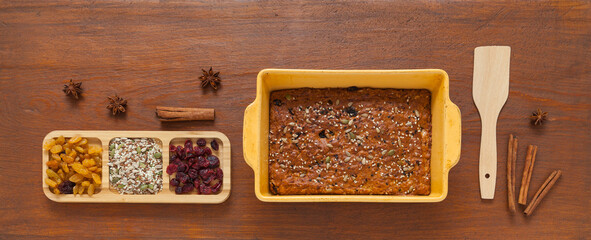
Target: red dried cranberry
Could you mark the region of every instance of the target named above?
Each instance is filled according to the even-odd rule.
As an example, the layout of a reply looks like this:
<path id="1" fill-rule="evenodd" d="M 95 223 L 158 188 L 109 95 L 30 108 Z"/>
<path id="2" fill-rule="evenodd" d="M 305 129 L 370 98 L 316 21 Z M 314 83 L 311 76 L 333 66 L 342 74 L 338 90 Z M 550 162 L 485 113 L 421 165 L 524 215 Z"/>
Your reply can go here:
<path id="1" fill-rule="evenodd" d="M 179 159 L 175 159 L 171 164 L 177 165 L 177 166 L 181 164 L 183 162 Z"/>
<path id="2" fill-rule="evenodd" d="M 208 168 L 209 164 L 209 160 L 208 162 L 207 159 L 202 156 L 199 156 L 197 159 L 197 163 L 200 169 L 201 168 Z"/>
<path id="3" fill-rule="evenodd" d="M 194 169 L 199 170 L 200 167 L 199 167 L 198 163 L 193 163 L 195 164 L 191 165 L 191 169 Z"/>
<path id="4" fill-rule="evenodd" d="M 220 191 L 222 184 L 221 180 L 220 182 L 217 182 L 212 188 L 211 186 L 212 192 L 213 193 L 218 193 Z"/>
<path id="5" fill-rule="evenodd" d="M 186 174 L 182 172 L 177 172 L 176 175 L 176 179 L 181 183 L 185 183 L 189 181 L 190 179 L 190 177 Z"/>
<path id="6" fill-rule="evenodd" d="M 202 169 L 200 170 L 199 171 L 199 175 L 201 178 L 201 179 L 205 180 L 209 178 L 211 178 L 209 177 L 215 174 L 214 170 L 210 169 Z"/>
<path id="7" fill-rule="evenodd" d="M 204 185 L 206 184 L 203 184 L 203 183 L 199 185 L 199 193 L 204 194 L 212 194 L 212 189 L 208 186 Z"/>
<path id="8" fill-rule="evenodd" d="M 219 149 L 219 145 L 215 139 L 213 140 L 212 140 L 210 144 L 212 149 L 217 151 Z"/>
<path id="9" fill-rule="evenodd" d="M 178 169 L 177 172 L 185 172 L 189 169 L 188 168 L 187 164 L 183 163 L 182 163 L 178 165 Z"/>
<path id="10" fill-rule="evenodd" d="M 193 153 L 193 149 L 191 148 L 186 148 L 184 149 L 185 153 L 185 159 L 187 159 L 193 156 L 194 155 Z"/>
<path id="11" fill-rule="evenodd" d="M 200 147 L 196 146 L 194 148 L 194 152 L 196 156 L 202 156 L 204 153 L 204 149 Z"/>
<path id="12" fill-rule="evenodd" d="M 188 184 L 187 182 L 184 186 L 183 184 L 182 191 L 182 193 L 187 193 L 191 192 L 194 188 L 193 184 L 190 181 Z"/>
<path id="13" fill-rule="evenodd" d="M 200 185 L 200 181 L 198 177 L 197 179 L 194 180 L 193 183 L 194 186 L 198 186 Z M 195 187 L 197 188 L 199 187 Z"/>
<path id="14" fill-rule="evenodd" d="M 193 148 L 193 144 L 191 140 L 189 139 L 185 141 L 184 146 L 186 148 L 191 149 Z"/>
<path id="15" fill-rule="evenodd" d="M 198 139 L 196 143 L 197 145 L 202 147 L 206 145 L 206 140 L 202 138 Z"/>
<path id="16" fill-rule="evenodd" d="M 180 157 L 180 153 L 182 152 L 183 148 L 180 146 L 176 146 L 176 147 L 175 151 L 176 155 Z"/>
<path id="17" fill-rule="evenodd" d="M 178 168 L 178 166 L 174 164 L 170 164 L 170 166 L 169 164 L 166 170 L 167 174 L 171 175 L 172 174 L 176 172 L 177 172 Z"/>
<path id="18" fill-rule="evenodd" d="M 215 168 L 219 167 L 220 163 L 219 159 L 215 156 L 213 155 L 211 155 L 207 157 L 207 159 L 209 163 L 209 168 Z"/>
<path id="19" fill-rule="evenodd" d="M 215 169 L 216 180 L 217 179 L 221 181 L 223 180 L 223 172 L 221 168 L 219 168 Z"/>
<path id="20" fill-rule="evenodd" d="M 212 154 L 212 150 L 208 147 L 204 147 L 204 155 L 206 155 L 207 156 Z"/>
<path id="21" fill-rule="evenodd" d="M 177 186 L 175 189 L 175 193 L 178 194 L 182 194 L 183 192 L 183 188 L 181 186 Z"/>
<path id="22" fill-rule="evenodd" d="M 187 165 L 191 166 L 192 165 L 197 162 L 197 159 L 194 157 L 192 157 L 187 160 Z"/>
<path id="23" fill-rule="evenodd" d="M 176 146 L 174 145 L 170 145 L 169 147 L 169 151 L 172 152 L 174 152 L 176 150 Z"/>
<path id="24" fill-rule="evenodd" d="M 172 152 L 171 151 L 172 154 L 170 156 L 170 162 L 173 162 L 179 158 Z"/>
<path id="25" fill-rule="evenodd" d="M 181 183 L 176 179 L 171 179 L 170 181 L 170 185 L 172 186 L 176 186 L 175 187 L 179 185 Z"/>
<path id="26" fill-rule="evenodd" d="M 189 177 L 193 180 L 198 179 L 199 176 L 198 171 L 199 170 L 194 169 L 190 169 L 188 172 Z"/>

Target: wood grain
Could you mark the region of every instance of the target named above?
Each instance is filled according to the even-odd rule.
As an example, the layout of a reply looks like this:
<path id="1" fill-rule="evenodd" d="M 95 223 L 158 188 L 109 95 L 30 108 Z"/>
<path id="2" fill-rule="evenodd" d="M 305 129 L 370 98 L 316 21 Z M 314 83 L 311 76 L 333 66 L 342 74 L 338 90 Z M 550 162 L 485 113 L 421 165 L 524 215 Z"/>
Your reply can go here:
<path id="1" fill-rule="evenodd" d="M 584 1 L 384 1 L 359 2 L 302 0 L 288 2 L 270 1 L 251 2 L 185 1 L 5 1 L 0 1 L 0 107 L 0 183 L 0 238 L 15 239 L 53 237 L 106 238 L 305 238 L 441 238 L 584 239 L 591 235 L 590 198 L 591 146 L 591 3 Z M 373 69 L 442 68 L 450 75 L 450 98 L 461 108 L 463 132 L 461 161 L 450 172 L 448 197 L 442 203 L 430 204 L 298 203 L 273 204 L 260 202 L 253 194 L 253 173 L 242 158 L 242 123 L 244 108 L 254 99 L 256 74 L 264 68 Z M 133 204 L 62 204 L 47 200 L 40 187 L 39 147 L 45 134 L 56 129 L 117 130 L 213 130 L 225 133 L 232 144 L 232 192 L 228 200 L 219 205 Z M 564 174 L 531 217 L 508 214 L 504 198 L 480 200 L 478 183 L 478 158 L 480 138 L 480 119 L 470 93 L 472 88 L 473 48 L 485 45 L 506 45 L 512 48 L 509 98 L 498 119 L 498 150 L 507 145 L 507 137 L 510 132 L 520 137 L 518 156 L 525 156 L 525 145 L 539 145 L 539 154 L 531 181 L 532 186 L 540 186 L 552 170 L 560 169 Z M 216 121 L 161 123 L 154 115 L 156 105 L 216 108 Z M 201 69 L 211 67 L 221 72 L 222 86 L 217 92 L 201 89 L 198 79 Z M 127 113 L 114 118 L 106 107 L 106 97 L 116 93 L 129 100 Z M 83 82 L 83 98 L 76 102 L 65 96 L 60 88 L 70 79 Z M 549 113 L 549 120 L 540 127 L 530 127 L 528 116 L 539 107 Z M 505 196 L 505 176 L 500 174 L 496 195 Z M 517 159 L 517 172 L 524 168 L 522 159 Z M 499 150 L 497 159 L 506 159 L 506 153 Z M 503 160 L 497 168 L 506 168 Z"/>

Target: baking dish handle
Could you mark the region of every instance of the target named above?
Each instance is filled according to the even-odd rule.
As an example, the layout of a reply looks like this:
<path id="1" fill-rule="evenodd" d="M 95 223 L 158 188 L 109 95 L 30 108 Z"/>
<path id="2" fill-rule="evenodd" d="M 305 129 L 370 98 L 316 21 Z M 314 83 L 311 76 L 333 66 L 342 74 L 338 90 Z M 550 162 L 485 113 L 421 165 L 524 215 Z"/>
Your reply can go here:
<path id="1" fill-rule="evenodd" d="M 256 132 L 260 129 L 254 125 L 255 123 L 257 111 L 258 110 L 255 103 L 251 103 L 245 110 L 244 116 L 243 131 L 243 152 L 245 161 L 256 173 L 258 169 L 258 166 L 255 161 L 257 160 L 256 154 L 258 153 L 257 144 L 256 144 L 260 138 Z"/>
<path id="2" fill-rule="evenodd" d="M 448 130 L 445 137 L 446 165 L 447 172 L 458 163 L 460 157 L 461 149 L 461 138 L 462 134 L 461 121 L 461 114 L 459 109 L 457 105 L 453 104 L 452 102 L 448 102 L 445 107 L 446 111 L 446 115 L 445 122 L 447 130 Z"/>

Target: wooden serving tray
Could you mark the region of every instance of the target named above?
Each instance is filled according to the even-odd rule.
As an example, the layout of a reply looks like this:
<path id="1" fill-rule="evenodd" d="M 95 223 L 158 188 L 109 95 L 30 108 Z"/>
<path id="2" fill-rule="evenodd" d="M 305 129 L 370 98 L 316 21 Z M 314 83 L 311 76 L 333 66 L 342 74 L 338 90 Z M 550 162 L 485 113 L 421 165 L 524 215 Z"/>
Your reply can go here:
<path id="1" fill-rule="evenodd" d="M 65 194 L 56 195 L 50 191 L 49 187 L 44 180 L 47 176 L 46 171 L 47 167 L 46 163 L 50 157 L 49 151 L 42 150 L 42 185 L 44 193 L 50 200 L 58 202 L 75 202 L 122 203 L 191 203 L 212 204 L 224 202 L 229 196 L 231 188 L 231 158 L 230 143 L 227 137 L 223 133 L 215 131 L 84 131 L 72 130 L 62 131 L 61 130 L 51 132 L 44 137 L 44 142 L 52 138 L 56 138 L 61 135 L 67 138 L 78 135 L 89 140 L 89 145 L 100 146 L 103 148 L 102 157 L 102 181 L 99 193 L 95 193 L 92 197 L 85 194 L 81 195 Z M 161 191 L 153 195 L 138 195 L 120 194 L 114 189 L 110 189 L 109 182 L 109 167 L 107 163 L 109 162 L 109 142 L 115 137 L 140 138 L 153 138 L 160 146 L 162 151 L 163 169 L 163 186 Z M 222 189 L 218 194 L 207 195 L 203 195 L 195 193 L 187 194 L 176 194 L 169 184 L 170 176 L 165 172 L 169 164 L 169 145 L 183 145 L 187 139 L 191 139 L 194 143 L 198 138 L 203 138 L 207 140 L 209 146 L 210 141 L 214 139 L 218 141 L 220 146 L 219 151 L 212 151 L 220 160 L 220 166 L 224 173 Z"/>

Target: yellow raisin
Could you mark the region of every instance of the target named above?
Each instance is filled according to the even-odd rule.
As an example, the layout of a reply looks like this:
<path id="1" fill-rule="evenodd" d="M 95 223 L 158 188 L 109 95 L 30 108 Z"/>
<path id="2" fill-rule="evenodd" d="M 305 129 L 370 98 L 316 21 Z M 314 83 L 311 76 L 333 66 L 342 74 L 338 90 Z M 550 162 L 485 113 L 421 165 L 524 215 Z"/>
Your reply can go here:
<path id="1" fill-rule="evenodd" d="M 69 181 L 77 183 L 82 182 L 84 178 L 83 176 L 77 173 L 77 174 L 72 175 L 69 179 Z"/>
<path id="2" fill-rule="evenodd" d="M 77 143 L 77 142 L 81 141 L 82 138 L 79 136 L 75 136 L 73 137 L 68 140 L 68 143 L 73 144 Z"/>
<path id="3" fill-rule="evenodd" d="M 58 179 L 59 177 L 59 175 L 54 171 L 50 169 L 47 169 L 46 172 L 47 176 L 52 179 Z"/>
<path id="4" fill-rule="evenodd" d="M 82 186 L 87 187 L 91 184 L 90 183 L 89 181 L 83 181 L 81 184 Z"/>
<path id="5" fill-rule="evenodd" d="M 57 187 L 58 184 L 54 181 L 48 178 L 46 178 L 45 181 L 45 183 L 49 186 L 53 188 Z"/>
<path id="6" fill-rule="evenodd" d="M 88 171 L 88 174 L 83 175 L 85 178 L 92 179 L 92 176 L 90 171 Z"/>
<path id="7" fill-rule="evenodd" d="M 72 149 L 73 147 L 70 143 L 66 143 L 61 146 L 65 149 Z"/>
<path id="8" fill-rule="evenodd" d="M 65 174 L 63 170 L 61 169 L 59 169 L 57 173 L 59 177 L 62 181 L 66 179 L 65 176 Z"/>
<path id="9" fill-rule="evenodd" d="M 77 151 L 80 153 L 84 153 L 85 151 L 86 150 L 79 146 L 76 146 L 75 149 Z"/>
<path id="10" fill-rule="evenodd" d="M 56 188 L 54 188 L 53 191 L 54 194 L 60 194 L 60 191 Z"/>
<path id="11" fill-rule="evenodd" d="M 101 178 L 98 174 L 94 173 L 92 173 L 92 177 L 95 183 L 97 184 L 101 184 Z"/>
<path id="12" fill-rule="evenodd" d="M 101 175 L 101 168 L 97 167 L 97 168 L 94 172 L 100 175 Z"/>
<path id="13" fill-rule="evenodd" d="M 82 138 L 82 139 L 79 143 L 78 141 L 78 145 L 84 145 L 88 143 L 88 140 L 86 138 Z"/>
<path id="14" fill-rule="evenodd" d="M 87 192 L 89 196 L 92 196 L 93 195 L 95 190 L 95 186 L 94 185 L 90 185 L 88 188 Z"/>
<path id="15" fill-rule="evenodd" d="M 76 195 L 78 191 L 79 185 L 81 184 L 76 184 L 73 188 L 73 194 Z"/>
<path id="16" fill-rule="evenodd" d="M 46 163 L 46 164 L 49 168 L 53 169 L 57 169 L 58 167 L 58 162 L 55 160 L 51 160 Z"/>
<path id="17" fill-rule="evenodd" d="M 80 185 L 78 189 L 78 194 L 83 194 L 85 190 L 85 187 L 81 185 Z"/>
<path id="18" fill-rule="evenodd" d="M 92 172 L 96 172 L 96 171 L 98 167 L 96 166 L 91 166 L 93 167 L 89 167 L 88 170 Z"/>
<path id="19" fill-rule="evenodd" d="M 73 163 L 75 161 L 74 158 L 68 155 L 62 154 L 61 156 L 62 160 L 66 162 L 67 163 Z"/>
<path id="20" fill-rule="evenodd" d="M 59 136 L 56 140 L 56 142 L 54 143 L 61 145 L 65 143 L 65 138 L 63 136 Z"/>
<path id="21" fill-rule="evenodd" d="M 69 166 L 68 168 L 67 163 L 63 162 L 60 163 L 61 171 L 62 169 L 64 173 L 68 173 L 69 171 Z"/>
<path id="22" fill-rule="evenodd" d="M 87 168 L 82 165 L 82 164 L 78 162 L 74 162 L 72 165 L 72 169 L 78 173 L 82 175 L 87 175 L 89 172 Z"/>
<path id="23" fill-rule="evenodd" d="M 53 160 L 60 161 L 61 159 L 60 155 L 56 153 L 52 153 L 51 156 Z"/>
<path id="24" fill-rule="evenodd" d="M 87 168 L 92 166 L 90 163 L 89 159 L 85 159 L 82 161 L 82 165 L 86 167 L 87 167 Z"/>
<path id="25" fill-rule="evenodd" d="M 101 147 L 93 146 L 89 146 L 88 150 L 88 154 L 100 154 L 102 152 L 102 148 Z"/>
<path id="26" fill-rule="evenodd" d="M 61 145 L 53 145 L 55 146 L 51 147 L 50 152 L 53 153 L 58 153 L 62 152 L 63 149 Z"/>
<path id="27" fill-rule="evenodd" d="M 77 152 L 75 151 L 69 151 L 71 152 L 67 155 L 73 158 L 75 158 L 77 156 Z"/>
<path id="28" fill-rule="evenodd" d="M 59 177 L 58 179 L 55 179 L 55 180 L 58 185 L 62 183 L 62 181 Z"/>
<path id="29" fill-rule="evenodd" d="M 69 148 L 65 148 L 65 150 L 64 148 L 65 154 L 69 154 L 71 151 L 71 149 Z"/>
<path id="30" fill-rule="evenodd" d="M 45 141 L 43 145 L 43 149 L 46 150 L 50 150 L 56 143 L 55 139 L 50 139 L 46 141 Z"/>

